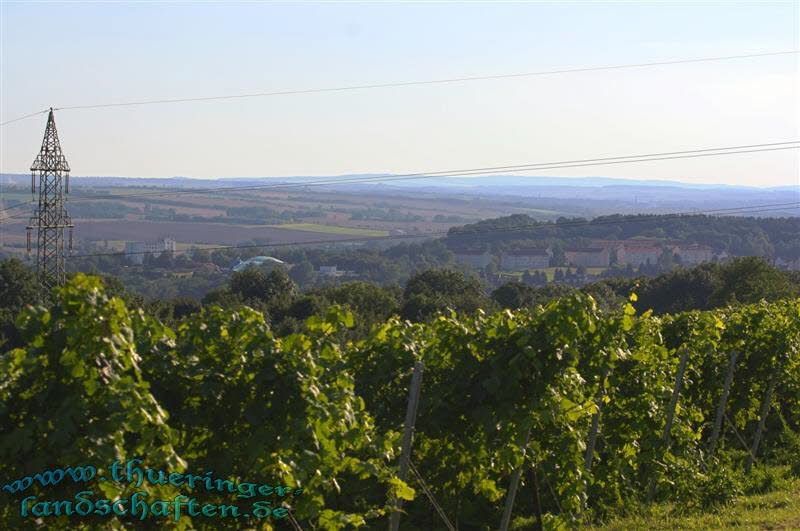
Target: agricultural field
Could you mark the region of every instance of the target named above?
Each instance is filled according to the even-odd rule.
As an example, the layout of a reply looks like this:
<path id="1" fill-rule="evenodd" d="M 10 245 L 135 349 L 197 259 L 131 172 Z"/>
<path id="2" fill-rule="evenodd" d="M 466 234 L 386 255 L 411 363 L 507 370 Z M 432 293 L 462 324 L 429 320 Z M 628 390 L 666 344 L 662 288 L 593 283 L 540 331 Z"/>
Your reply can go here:
<path id="1" fill-rule="evenodd" d="M 290 224 L 274 226 L 272 227 L 288 230 L 293 230 L 329 234 L 335 234 L 359 236 L 373 236 L 377 237 L 388 236 L 388 231 L 364 229 L 353 227 L 345 227 L 330 225 L 326 225 L 310 223 L 298 223 L 296 224 Z"/>
<path id="2" fill-rule="evenodd" d="M 139 186 L 107 186 L 97 187 L 73 185 L 66 205 L 76 225 L 75 234 L 76 242 L 127 241 L 146 241 L 169 237 L 186 244 L 232 245 L 256 240 L 278 243 L 341 239 L 351 237 L 386 237 L 393 231 L 414 235 L 442 235 L 451 227 L 512 213 L 526 213 L 548 219 L 569 213 L 554 210 L 540 209 L 498 198 L 479 198 L 444 192 L 390 191 L 379 189 L 340 190 L 259 188 L 251 190 L 213 190 L 210 194 L 203 189 L 156 189 Z M 25 205 L 10 210 L 3 221 L 3 242 L 17 244 L 25 243 L 25 226 L 33 206 Z M 5 189 L 0 206 L 5 207 L 9 201 L 30 201 L 30 190 L 16 186 Z"/>

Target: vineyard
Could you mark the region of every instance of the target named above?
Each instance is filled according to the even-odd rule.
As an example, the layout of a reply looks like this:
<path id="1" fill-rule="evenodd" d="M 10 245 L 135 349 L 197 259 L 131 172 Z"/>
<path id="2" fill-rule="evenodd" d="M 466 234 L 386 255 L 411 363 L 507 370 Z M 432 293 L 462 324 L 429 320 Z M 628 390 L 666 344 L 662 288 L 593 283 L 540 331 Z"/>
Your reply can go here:
<path id="1" fill-rule="evenodd" d="M 767 463 L 790 465 L 800 475 L 800 321 L 800 299 L 662 316 L 637 314 L 630 302 L 614 311 L 601 311 L 589 295 L 575 294 L 529 310 L 472 316 L 442 315 L 426 324 L 392 319 L 374 329 L 365 340 L 347 341 L 347 329 L 355 324 L 347 309 L 332 307 L 324 318 L 310 318 L 304 332 L 276 338 L 258 311 L 206 308 L 171 328 L 139 310 L 129 310 L 121 299 L 107 296 L 99 279 L 78 274 L 58 295 L 52 307 L 28 307 L 16 321 L 27 346 L 2 354 L 0 367 L 0 484 L 56 466 L 94 464 L 101 472 L 110 462 L 140 457 L 151 467 L 300 487 L 303 495 L 272 501 L 290 510 L 288 520 L 243 522 L 202 517 L 182 520 L 50 516 L 39 519 L 39 527 L 51 529 L 167 528 L 186 529 L 386 529 L 392 511 L 401 505 L 400 529 L 570 529 L 617 514 L 624 506 L 668 500 L 698 509 L 726 503 L 738 494 L 741 479 Z M 53 486 L 34 485 L 24 494 L 2 493 L 2 528 L 26 528 L 18 509 L 24 495 L 68 500 L 79 490 L 98 490 L 111 499 L 139 490 L 162 500 L 187 492 L 171 485 L 133 487 L 106 482 L 82 487 L 66 482 Z M 197 496 L 223 503 L 236 497 L 202 493 Z M 413 440 L 402 435 L 409 422 L 414 424 Z"/>

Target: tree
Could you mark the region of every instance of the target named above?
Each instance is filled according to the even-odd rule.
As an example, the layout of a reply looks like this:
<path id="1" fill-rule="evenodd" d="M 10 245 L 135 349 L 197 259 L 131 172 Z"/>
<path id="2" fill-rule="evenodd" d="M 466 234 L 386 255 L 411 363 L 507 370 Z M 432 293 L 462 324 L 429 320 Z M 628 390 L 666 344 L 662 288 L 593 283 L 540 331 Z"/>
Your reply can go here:
<path id="1" fill-rule="evenodd" d="M 665 248 L 660 255 L 657 260 L 656 265 L 663 271 L 668 271 L 674 268 L 676 264 L 675 254 L 670 250 Z"/>
<path id="2" fill-rule="evenodd" d="M 566 265 L 566 255 L 564 251 L 563 246 L 559 243 L 557 243 L 552 246 L 552 255 L 550 261 L 550 267 L 556 267 Z"/>
<path id="3" fill-rule="evenodd" d="M 612 265 L 616 265 L 619 261 L 618 254 L 618 248 L 615 247 L 610 250 L 609 257 L 609 265 L 614 266 Z"/>
<path id="4" fill-rule="evenodd" d="M 522 278 L 522 282 L 527 285 L 530 285 L 535 283 L 535 277 L 527 270 L 523 272 Z M 538 272 L 535 273 L 538 275 Z"/>
<path id="5" fill-rule="evenodd" d="M 491 279 L 497 275 L 499 269 L 497 264 L 495 260 L 491 260 L 484 269 L 484 271 L 486 278 Z"/>
<path id="6" fill-rule="evenodd" d="M 655 314 L 675 313 L 692 310 L 708 310 L 733 304 L 757 302 L 762 299 L 772 301 L 797 296 L 800 288 L 792 282 L 788 275 L 772 266 L 761 257 L 746 257 L 736 259 L 724 264 L 709 263 L 690 268 L 681 268 L 651 279 L 639 279 L 640 286 L 636 291 L 639 300 L 634 304 L 638 311 L 653 310 Z"/>
<path id="7" fill-rule="evenodd" d="M 144 297 L 136 292 L 130 290 L 120 278 L 110 275 L 100 275 L 106 294 L 110 297 L 118 297 L 124 300 L 127 305 L 132 308 L 138 307 L 139 308 L 144 305 Z"/>
<path id="8" fill-rule="evenodd" d="M 189 297 L 177 297 L 171 301 L 172 311 L 172 315 L 174 319 L 180 319 L 187 316 L 201 311 L 202 307 L 197 300 Z"/>
<path id="9" fill-rule="evenodd" d="M 640 286 L 636 291 L 639 300 L 633 304 L 640 311 L 652 310 L 657 314 L 671 313 L 692 310 L 702 310 L 712 308 L 710 299 L 719 286 L 717 266 L 710 264 L 706 264 L 690 269 L 678 269 L 651 279 L 642 279 Z"/>
<path id="10" fill-rule="evenodd" d="M 720 285 L 710 297 L 711 304 L 718 306 L 739 303 L 753 303 L 763 299 L 769 301 L 798 296 L 798 286 L 793 285 L 786 274 L 777 269 L 761 257 L 742 257 L 720 266 L 719 273 Z"/>
<path id="11" fill-rule="evenodd" d="M 297 287 L 283 268 L 276 268 L 268 273 L 256 268 L 248 268 L 244 271 L 233 273 L 229 283 L 229 289 L 232 295 L 239 297 L 244 303 L 254 308 L 269 314 L 273 325 L 282 321 L 297 295 Z"/>
<path id="12" fill-rule="evenodd" d="M 406 285 L 404 296 L 405 301 L 401 309 L 401 316 L 406 319 L 417 321 L 428 319 L 437 313 L 449 309 L 466 313 L 473 313 L 479 309 L 491 306 L 491 301 L 483 294 L 483 288 L 478 279 L 471 276 L 467 276 L 460 272 L 446 269 L 434 269 L 420 273 L 411 278 Z"/>
<path id="13" fill-rule="evenodd" d="M 301 286 L 309 284 L 314 280 L 315 274 L 314 267 L 307 259 L 290 268 L 289 275 L 294 282 Z"/>
<path id="14" fill-rule="evenodd" d="M 192 260 L 198 263 L 207 263 L 211 261 L 211 257 L 208 251 L 200 248 L 196 248 L 192 250 Z"/>
<path id="15" fill-rule="evenodd" d="M 229 283 L 230 291 L 240 296 L 244 301 L 257 300 L 267 303 L 283 297 L 293 298 L 296 294 L 296 286 L 282 268 L 277 268 L 268 273 L 256 268 L 248 268 L 243 271 L 233 273 Z"/>
<path id="16" fill-rule="evenodd" d="M 338 305 L 352 312 L 354 316 L 354 325 L 343 337 L 349 339 L 361 338 L 367 335 L 371 328 L 377 324 L 385 322 L 393 316 L 398 315 L 402 294 L 401 289 L 394 287 L 386 287 L 364 282 L 359 281 L 344 283 L 340 285 L 323 287 L 309 291 L 306 296 L 297 300 L 292 306 L 288 313 L 299 319 L 304 319 L 312 315 L 322 316 L 326 308 L 332 305 Z"/>
<path id="17" fill-rule="evenodd" d="M 591 296 L 597 301 L 599 306 L 604 309 L 614 309 L 619 307 L 624 303 L 626 298 L 619 295 L 610 287 L 608 283 L 602 282 L 596 282 L 583 287 L 581 291 Z"/>
<path id="18" fill-rule="evenodd" d="M 193 264 L 193 260 L 186 254 L 180 254 L 174 258 L 174 266 L 178 268 L 185 268 L 189 267 Z"/>
<path id="19" fill-rule="evenodd" d="M 504 284 L 492 292 L 491 296 L 493 300 L 497 302 L 501 307 L 511 309 L 518 309 L 528 305 L 533 301 L 533 295 L 536 289 L 528 285 L 518 282 L 509 282 Z"/>
<path id="20" fill-rule="evenodd" d="M 230 309 L 237 308 L 244 305 L 244 301 L 239 293 L 234 293 L 228 288 L 215 288 L 208 291 L 201 301 L 204 306 L 219 306 L 226 309 Z"/>
<path id="21" fill-rule="evenodd" d="M 234 272 L 229 282 L 229 287 L 231 292 L 238 295 L 245 301 L 255 299 L 265 300 L 268 288 L 267 277 L 264 271 L 252 267 L 239 272 Z"/>
<path id="22" fill-rule="evenodd" d="M 21 338 L 15 324 L 15 320 L 21 309 L 29 304 L 36 304 L 38 297 L 38 283 L 34 272 L 19 260 L 14 258 L 0 261 L 0 347 L 4 350 L 18 346 Z"/>

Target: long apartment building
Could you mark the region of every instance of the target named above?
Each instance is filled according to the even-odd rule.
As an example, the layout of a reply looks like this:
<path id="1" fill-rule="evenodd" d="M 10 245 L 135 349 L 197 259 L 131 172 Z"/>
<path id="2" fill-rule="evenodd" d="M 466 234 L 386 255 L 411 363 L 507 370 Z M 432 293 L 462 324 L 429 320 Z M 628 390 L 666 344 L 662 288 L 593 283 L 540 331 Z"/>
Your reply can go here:
<path id="1" fill-rule="evenodd" d="M 541 248 L 527 248 L 502 252 L 500 259 L 500 269 L 508 271 L 521 271 L 531 269 L 543 269 L 549 267 L 552 254 L 549 249 Z"/>
<path id="2" fill-rule="evenodd" d="M 635 267 L 645 264 L 656 264 L 663 251 L 660 246 L 654 245 L 625 244 L 617 251 L 618 263 Z"/>
<path id="3" fill-rule="evenodd" d="M 682 264 L 687 265 L 695 265 L 712 261 L 714 254 L 713 249 L 707 246 L 696 244 L 678 244 L 670 246 L 670 250 L 677 256 L 679 257 Z"/>
<path id="4" fill-rule="evenodd" d="M 655 264 L 666 249 L 680 258 L 681 263 L 690 266 L 712 261 L 715 254 L 712 248 L 699 244 L 688 244 L 673 241 L 667 242 L 655 239 L 634 239 L 630 240 L 592 240 L 592 246 L 607 248 L 611 254 L 616 254 L 617 263 L 636 267 L 646 263 Z"/>
<path id="5" fill-rule="evenodd" d="M 573 248 L 565 249 L 565 257 L 567 262 L 573 266 L 594 267 L 608 267 L 610 262 L 610 253 L 608 248 L 599 246 L 597 247 Z"/>

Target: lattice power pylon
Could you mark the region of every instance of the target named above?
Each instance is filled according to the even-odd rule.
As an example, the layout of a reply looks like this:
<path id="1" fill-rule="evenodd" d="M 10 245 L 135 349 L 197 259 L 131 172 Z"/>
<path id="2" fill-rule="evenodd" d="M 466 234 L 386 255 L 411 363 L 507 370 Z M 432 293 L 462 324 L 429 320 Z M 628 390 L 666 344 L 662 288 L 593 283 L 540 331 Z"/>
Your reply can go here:
<path id="1" fill-rule="evenodd" d="M 27 237 L 28 254 L 31 250 L 31 230 L 37 229 L 37 256 L 36 260 L 38 281 L 43 292 L 49 293 L 50 289 L 65 284 L 65 256 L 64 229 L 69 229 L 69 249 L 72 250 L 72 221 L 64 206 L 64 194 L 69 192 L 69 166 L 62 152 L 58 137 L 52 107 L 49 114 L 41 149 L 31 167 L 31 193 L 36 194 L 36 177 L 38 172 L 39 187 L 38 206 L 30 220 Z"/>

